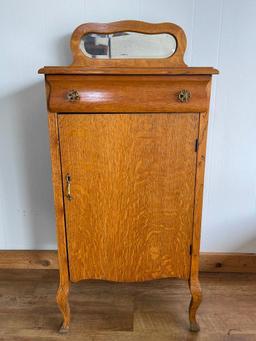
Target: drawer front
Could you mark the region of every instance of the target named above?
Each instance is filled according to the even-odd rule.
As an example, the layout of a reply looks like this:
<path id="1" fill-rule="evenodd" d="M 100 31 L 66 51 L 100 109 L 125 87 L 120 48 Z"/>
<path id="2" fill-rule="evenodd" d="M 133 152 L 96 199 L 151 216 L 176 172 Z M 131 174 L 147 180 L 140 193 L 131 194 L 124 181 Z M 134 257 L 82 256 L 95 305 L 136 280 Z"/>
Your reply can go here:
<path id="1" fill-rule="evenodd" d="M 52 112 L 136 112 L 204 112 L 208 111 L 211 78 L 208 76 L 131 76 L 94 75 L 84 76 L 74 75 L 70 76 L 54 75 L 48 75 L 46 79 L 49 86 L 48 99 L 48 109 Z"/>

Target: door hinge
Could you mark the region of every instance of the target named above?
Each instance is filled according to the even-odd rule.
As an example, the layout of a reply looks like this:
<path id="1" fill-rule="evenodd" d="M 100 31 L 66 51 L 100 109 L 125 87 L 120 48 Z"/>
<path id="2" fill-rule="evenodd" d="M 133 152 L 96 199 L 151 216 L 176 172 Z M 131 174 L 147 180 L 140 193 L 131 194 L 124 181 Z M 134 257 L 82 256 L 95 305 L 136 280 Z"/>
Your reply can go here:
<path id="1" fill-rule="evenodd" d="M 198 137 L 195 141 L 195 152 L 198 152 L 199 142 Z"/>
<path id="2" fill-rule="evenodd" d="M 192 243 L 189 248 L 189 254 L 192 255 Z"/>

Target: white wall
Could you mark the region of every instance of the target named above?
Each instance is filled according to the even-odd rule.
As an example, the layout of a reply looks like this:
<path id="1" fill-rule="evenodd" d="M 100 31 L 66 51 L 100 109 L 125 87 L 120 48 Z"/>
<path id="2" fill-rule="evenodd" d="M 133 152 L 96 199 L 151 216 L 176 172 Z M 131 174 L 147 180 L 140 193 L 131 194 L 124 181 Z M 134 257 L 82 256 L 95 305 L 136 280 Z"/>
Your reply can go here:
<path id="1" fill-rule="evenodd" d="M 203 217 L 202 251 L 235 251 L 256 252 L 256 108 L 255 104 L 256 90 L 255 76 L 256 48 L 256 0 L 128 0 L 124 1 L 116 0 L 7 0 L 1 6 L 0 15 L 1 41 L 0 64 L 1 73 L 0 78 L 1 115 L 0 136 L 0 249 L 52 249 L 56 247 L 53 203 L 49 159 L 47 121 L 43 77 L 37 74 L 37 69 L 44 65 L 68 65 L 71 61 L 69 42 L 70 34 L 76 26 L 87 21 L 104 22 L 125 19 L 134 19 L 155 22 L 169 21 L 181 25 L 187 33 L 188 43 L 186 62 L 192 66 L 215 66 L 222 73 L 214 79 L 209 132 L 205 195 Z"/>

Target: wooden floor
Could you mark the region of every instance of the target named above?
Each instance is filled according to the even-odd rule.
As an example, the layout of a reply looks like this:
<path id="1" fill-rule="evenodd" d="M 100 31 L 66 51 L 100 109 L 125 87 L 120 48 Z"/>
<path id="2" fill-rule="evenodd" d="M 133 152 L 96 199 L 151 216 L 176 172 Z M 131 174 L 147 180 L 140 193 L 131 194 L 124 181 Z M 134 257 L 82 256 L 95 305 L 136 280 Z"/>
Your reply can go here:
<path id="1" fill-rule="evenodd" d="M 234 341 L 243 340 L 247 341 L 256 340 L 256 274 L 216 274 L 205 273 L 200 276 L 204 295 L 204 299 L 199 311 L 199 319 L 202 331 L 197 335 L 189 332 L 187 311 L 190 298 L 186 282 L 177 280 L 164 280 L 135 284 L 125 284 L 94 281 L 73 284 L 70 297 L 72 316 L 71 329 L 69 335 L 58 335 L 57 330 L 61 321 L 61 317 L 55 302 L 58 275 L 56 270 L 0 270 L 0 340 L 27 341 L 57 340 L 92 341 L 133 341 L 200 340 L 209 341 L 230 340 Z"/>

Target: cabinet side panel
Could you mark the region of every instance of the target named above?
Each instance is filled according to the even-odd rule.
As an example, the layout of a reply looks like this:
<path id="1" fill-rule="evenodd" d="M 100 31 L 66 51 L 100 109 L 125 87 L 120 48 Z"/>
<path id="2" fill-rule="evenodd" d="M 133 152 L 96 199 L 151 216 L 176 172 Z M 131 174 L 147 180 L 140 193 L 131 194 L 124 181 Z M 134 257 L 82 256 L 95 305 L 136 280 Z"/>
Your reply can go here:
<path id="1" fill-rule="evenodd" d="M 52 177 L 54 196 L 55 212 L 57 233 L 58 253 L 58 257 L 60 273 L 60 283 L 64 284 L 69 281 L 68 267 L 67 254 L 66 242 L 65 223 L 64 206 L 63 199 L 63 193 L 61 177 L 61 166 L 60 153 L 58 139 L 58 131 L 57 114 L 49 112 L 48 115 L 48 121 L 50 144 L 50 148 L 52 167 Z"/>
<path id="2" fill-rule="evenodd" d="M 197 279 L 198 276 L 199 266 L 200 240 L 201 236 L 201 230 L 202 210 L 203 200 L 204 178 L 205 165 L 206 147 L 207 136 L 208 120 L 208 113 L 200 113 L 199 120 L 199 141 L 197 157 L 197 166 L 195 186 L 195 195 L 194 216 L 193 239 L 192 255 L 191 264 L 191 279 Z"/>

